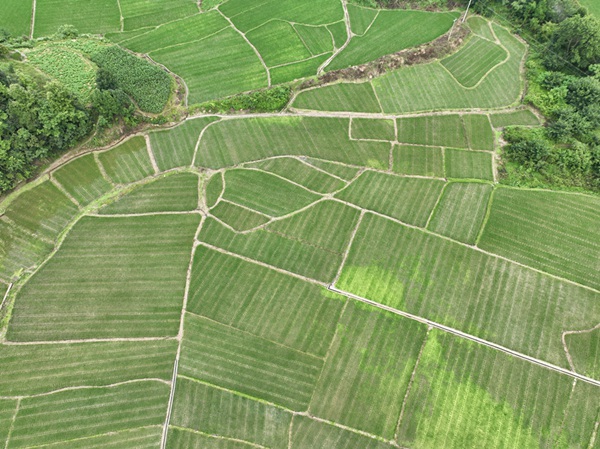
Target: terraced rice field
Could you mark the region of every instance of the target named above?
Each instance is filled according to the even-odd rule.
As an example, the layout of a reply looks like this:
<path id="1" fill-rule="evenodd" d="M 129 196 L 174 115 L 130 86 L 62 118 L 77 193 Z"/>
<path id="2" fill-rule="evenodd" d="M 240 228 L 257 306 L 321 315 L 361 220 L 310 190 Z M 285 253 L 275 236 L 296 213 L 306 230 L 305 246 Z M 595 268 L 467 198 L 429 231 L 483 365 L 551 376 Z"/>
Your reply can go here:
<path id="1" fill-rule="evenodd" d="M 515 104 L 521 91 L 519 69 L 525 47 L 502 27 L 475 16 L 468 22 L 474 34 L 455 54 L 441 61 L 399 69 L 367 83 L 342 83 L 303 91 L 283 114 L 191 117 L 175 127 L 143 131 L 108 149 L 97 149 L 67 161 L 0 203 L 0 448 L 353 449 L 525 448 L 592 449 L 600 443 L 600 285 L 598 281 L 600 202 L 590 195 L 504 187 L 498 184 L 496 131 L 508 125 L 539 126 L 536 114 Z M 109 37 L 177 69 L 188 85 L 193 103 L 312 73 L 338 50 L 326 69 L 361 62 L 434 38 L 448 29 L 457 14 L 375 10 L 347 4 L 348 24 L 340 1 L 260 0 L 250 14 L 244 0 L 201 2 L 178 0 L 165 5 L 139 0 L 121 0 L 116 24 L 112 22 L 113 4 L 96 25 L 113 31 Z M 51 27 L 68 0 L 36 0 L 49 11 L 34 34 Z M 72 17 L 85 31 L 96 24 L 75 7 Z M 347 25 L 354 34 L 345 49 Z"/>

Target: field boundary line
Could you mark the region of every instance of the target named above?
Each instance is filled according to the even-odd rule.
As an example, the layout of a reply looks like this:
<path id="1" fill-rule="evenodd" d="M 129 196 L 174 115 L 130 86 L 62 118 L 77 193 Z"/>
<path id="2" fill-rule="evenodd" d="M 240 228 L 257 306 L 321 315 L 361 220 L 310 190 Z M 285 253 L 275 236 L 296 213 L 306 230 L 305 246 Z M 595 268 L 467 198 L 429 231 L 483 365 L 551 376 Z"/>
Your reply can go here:
<path id="1" fill-rule="evenodd" d="M 364 216 L 366 212 L 365 210 L 361 210 L 359 217 L 352 233 L 350 237 L 346 248 L 343 254 L 343 257 L 340 265 L 336 273 L 334 280 L 332 281 L 332 285 L 338 282 L 341 275 L 346 262 L 358 231 L 362 222 Z"/>
<path id="2" fill-rule="evenodd" d="M 166 417 L 161 437 L 161 449 L 166 449 L 168 430 L 170 423 L 174 398 L 177 377 L 179 358 L 176 358 L 174 362 L 173 374 L 171 381 L 171 386 L 169 399 L 167 407 Z"/>
<path id="3" fill-rule="evenodd" d="M 491 192 L 487 207 L 486 212 L 474 244 L 475 246 L 479 248 L 479 244 L 481 239 L 483 235 L 491 214 L 492 207 L 494 195 L 497 189 L 494 187 Z"/>
<path id="4" fill-rule="evenodd" d="M 257 214 L 262 216 L 271 220 L 273 220 L 275 217 L 270 216 L 261 212 L 255 210 L 248 207 L 247 206 L 236 203 L 224 198 L 222 198 L 217 202 L 221 203 L 221 202 L 230 204 L 241 208 Z M 218 219 L 219 218 L 212 216 L 216 219 Z"/>
<path id="5" fill-rule="evenodd" d="M 33 39 L 35 23 L 37 0 L 33 0 L 32 5 L 32 13 L 30 26 L 29 39 Z"/>
<path id="6" fill-rule="evenodd" d="M 505 347 L 476 336 L 463 332 L 459 330 L 413 314 L 393 308 L 377 302 L 337 288 L 332 284 L 327 288 L 331 291 L 343 295 L 347 297 L 415 321 L 420 322 L 429 326 L 468 340 L 504 353 L 547 369 L 596 386 L 600 386 L 600 381 L 536 358 Z"/>
<path id="7" fill-rule="evenodd" d="M 436 202 L 430 213 L 425 225 L 423 229 L 428 229 L 431 221 L 439 205 L 440 204 L 446 188 L 450 183 L 446 182 L 442 187 Z"/>
<path id="8" fill-rule="evenodd" d="M 456 244 L 495 258 L 503 260 L 516 265 L 522 267 L 563 282 L 568 283 L 587 290 L 600 294 L 600 290 L 594 288 L 563 277 L 558 276 L 531 266 L 522 263 L 508 258 L 504 256 L 487 251 L 477 246 L 464 243 L 447 236 L 433 232 L 432 231 L 415 225 L 404 222 L 398 219 L 373 210 L 363 208 L 357 205 L 341 199 L 334 197 L 330 200 L 339 202 L 355 209 L 362 210 L 385 219 L 392 221 L 400 225 L 423 232 L 436 237 L 452 242 Z"/>
<path id="9" fill-rule="evenodd" d="M 312 60 L 324 55 L 331 53 L 329 52 L 325 52 L 303 59 L 294 61 L 287 63 L 280 64 L 272 66 L 269 68 L 272 69 L 279 68 L 288 66 Z"/>
<path id="10" fill-rule="evenodd" d="M 203 246 L 212 250 L 220 252 L 224 254 L 244 260 L 251 263 L 265 267 L 273 270 L 302 280 L 322 287 L 327 288 L 329 284 L 325 282 L 310 278 L 300 274 L 294 273 L 278 267 L 241 255 L 224 249 L 202 241 L 198 241 L 195 246 Z"/>
<path id="11" fill-rule="evenodd" d="M 293 431 L 293 424 L 295 417 L 295 415 L 292 415 L 288 431 L 288 444 L 287 449 L 292 449 L 293 447 L 292 439 Z"/>
<path id="12" fill-rule="evenodd" d="M 219 440 L 230 441 L 240 443 L 259 449 L 270 449 L 270 448 L 248 441 L 240 439 L 227 437 L 221 435 L 213 434 L 206 433 L 198 430 L 186 427 L 176 426 L 171 426 L 171 427 L 180 431 L 188 432 L 194 434 L 205 436 L 215 439 Z"/>
<path id="13" fill-rule="evenodd" d="M 92 153 L 95 161 L 103 178 L 114 188 L 116 184 L 115 184 L 109 176 L 104 166 L 99 158 L 99 155 L 101 151 L 93 150 Z M 70 160 L 65 163 L 65 164 L 73 160 L 77 159 L 79 156 L 77 156 Z M 54 171 L 53 169 L 52 174 Z"/>
<path id="14" fill-rule="evenodd" d="M 161 173 L 161 172 L 156 161 L 155 156 L 153 152 L 149 133 L 145 133 L 144 136 L 145 141 L 148 154 L 150 160 L 154 171 L 156 176 L 157 175 Z"/>
<path id="15" fill-rule="evenodd" d="M 324 357 L 320 357 L 316 355 L 297 349 L 280 342 L 255 334 L 251 332 L 234 326 L 230 324 L 223 323 L 214 319 L 198 313 L 187 310 L 186 313 L 192 316 L 209 321 L 216 324 L 220 325 L 241 333 L 269 342 L 286 349 L 320 360 L 320 361 L 324 361 Z"/>
<path id="16" fill-rule="evenodd" d="M 327 351 L 323 360 L 324 361 L 318 376 L 314 384 L 314 387 L 310 398 L 307 404 L 307 409 L 305 413 L 308 414 L 315 395 L 317 391 L 317 388 L 322 377 L 328 362 L 331 351 L 338 334 L 339 324 L 346 310 L 349 300 L 347 297 L 338 317 L 336 323 L 336 329 L 334 333 L 328 346 Z"/>
<path id="17" fill-rule="evenodd" d="M 323 173 L 329 176 L 339 180 L 346 184 L 350 182 L 340 177 L 326 171 L 319 167 L 314 166 L 304 160 L 300 157 L 297 156 L 293 158 L 299 161 L 308 167 L 315 170 Z"/>
<path id="18" fill-rule="evenodd" d="M 382 114 L 385 113 L 381 102 L 379 96 L 375 87 L 371 81 L 368 81 L 371 87 L 380 109 Z M 397 134 L 396 135 L 397 137 Z"/>
<path id="19" fill-rule="evenodd" d="M 258 50 L 250 41 L 247 37 L 245 33 L 244 33 L 235 26 L 231 19 L 227 16 L 217 7 L 215 8 L 219 13 L 220 15 L 228 21 L 233 30 L 237 32 L 247 43 L 254 51 L 260 62 L 263 66 L 266 72 L 267 78 L 267 87 L 271 87 L 271 77 L 269 68 L 266 64 L 262 56 Z"/>
<path id="20" fill-rule="evenodd" d="M 4 341 L 1 345 L 14 346 L 23 346 L 46 345 L 71 344 L 98 343 L 121 342 L 138 342 L 161 341 L 175 340 L 177 337 L 149 337 L 127 338 L 120 338 L 108 338 L 104 339 L 100 338 L 94 339 L 79 339 L 67 340 L 45 341 Z"/>
<path id="21" fill-rule="evenodd" d="M 133 379 L 104 385 L 95 386 L 91 385 L 85 385 L 66 387 L 41 393 L 28 395 L 6 396 L 0 396 L 0 399 L 16 399 L 18 400 L 28 398 L 35 398 L 48 396 L 67 391 L 71 391 L 95 389 L 115 388 L 124 385 L 146 382 L 155 382 L 162 383 L 166 385 L 170 385 L 170 382 L 163 379 L 155 378 L 141 378 L 137 379 Z"/>
<path id="22" fill-rule="evenodd" d="M 16 399 L 16 404 L 14 413 L 12 417 L 11 424 L 8 431 L 4 447 L 4 449 L 8 449 L 13 430 L 17 415 L 18 414 L 21 402 L 21 398 Z"/>
<path id="23" fill-rule="evenodd" d="M 396 425 L 394 436 L 394 441 L 398 441 L 400 426 L 403 419 L 406 406 L 411 390 L 413 383 L 420 361 L 423 352 L 428 341 L 429 335 L 432 328 L 428 325 L 426 333 L 424 338 L 412 372 L 403 401 L 402 405 Z"/>
<path id="24" fill-rule="evenodd" d="M 567 342 L 566 341 L 566 336 L 571 335 L 582 334 L 594 332 L 595 330 L 600 329 L 600 322 L 597 325 L 589 329 L 582 330 L 566 331 L 562 332 L 561 338 L 563 345 L 564 350 L 570 366 L 573 371 L 576 371 L 576 369 L 571 355 L 569 351 Z"/>
<path id="25" fill-rule="evenodd" d="M 599 414 L 595 423 L 593 431 L 587 449 L 593 449 L 598 434 L 598 430 L 600 426 L 600 411 Z"/>
<path id="26" fill-rule="evenodd" d="M 190 168 L 195 168 L 196 166 L 196 161 L 197 155 L 202 138 L 206 130 L 206 129 L 215 124 L 221 122 L 223 117 L 220 117 L 219 120 L 214 121 L 206 125 L 200 132 L 194 148 L 194 152 L 190 166 Z M 211 117 L 211 115 L 203 115 L 200 117 Z M 190 119 L 191 118 L 187 118 L 186 121 Z"/>
<path id="27" fill-rule="evenodd" d="M 49 179 L 52 184 L 59 190 L 74 204 L 79 208 L 81 208 L 81 204 L 67 191 L 66 190 L 59 181 L 54 178 L 53 174 L 52 174 Z"/>
<path id="28" fill-rule="evenodd" d="M 2 310 L 8 297 L 13 285 L 13 283 L 12 282 L 8 284 L 7 290 L 4 295 L 1 303 L 0 304 L 0 311 Z"/>
<path id="29" fill-rule="evenodd" d="M 104 218 L 102 217 L 113 218 L 117 218 L 140 217 L 150 216 L 165 215 L 201 215 L 201 212 L 197 210 L 193 210 L 189 211 L 168 211 L 146 212 L 139 213 L 117 214 L 108 214 L 92 213 L 86 214 L 86 216 L 98 218 Z"/>
<path id="30" fill-rule="evenodd" d="M 124 17 L 122 11 L 120 0 L 116 0 L 119 12 L 120 18 L 120 32 L 124 32 Z"/>
<path id="31" fill-rule="evenodd" d="M 317 76 L 321 75 L 326 67 L 349 45 L 354 34 L 352 33 L 349 13 L 347 5 L 347 0 L 341 0 L 344 15 L 343 20 L 346 26 L 347 38 L 343 45 L 339 48 L 335 50 L 335 38 L 334 41 L 334 49 L 333 53 L 322 65 L 318 67 L 317 72 Z"/>

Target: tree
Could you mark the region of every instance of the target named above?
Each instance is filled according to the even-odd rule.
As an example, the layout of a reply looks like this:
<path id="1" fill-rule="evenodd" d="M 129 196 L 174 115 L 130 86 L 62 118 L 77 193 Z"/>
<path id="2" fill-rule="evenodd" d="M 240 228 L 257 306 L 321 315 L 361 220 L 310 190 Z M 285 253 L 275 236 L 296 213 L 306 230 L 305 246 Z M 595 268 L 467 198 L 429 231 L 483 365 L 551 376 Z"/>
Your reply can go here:
<path id="1" fill-rule="evenodd" d="M 549 51 L 546 58 L 546 63 L 549 68 L 565 68 L 564 60 L 583 71 L 587 71 L 590 65 L 600 63 L 600 21 L 591 15 L 575 15 L 561 22 L 554 30 L 550 38 L 549 47 Z"/>

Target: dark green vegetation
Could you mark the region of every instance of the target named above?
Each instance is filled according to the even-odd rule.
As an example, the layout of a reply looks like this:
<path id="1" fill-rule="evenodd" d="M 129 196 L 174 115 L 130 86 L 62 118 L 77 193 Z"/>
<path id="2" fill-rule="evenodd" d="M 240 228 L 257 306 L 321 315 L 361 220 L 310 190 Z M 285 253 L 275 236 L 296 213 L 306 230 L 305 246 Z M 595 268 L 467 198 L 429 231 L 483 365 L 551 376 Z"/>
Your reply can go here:
<path id="1" fill-rule="evenodd" d="M 162 130 L 140 128 L 118 144 L 82 152 L 2 203 L 0 223 L 0 448 L 368 449 L 523 449 L 589 449 L 597 447 L 600 394 L 600 286 L 597 282 L 600 205 L 594 196 L 498 186 L 497 161 L 519 151 L 501 146 L 500 134 L 540 133 L 534 155 L 551 146 L 536 114 L 521 105 L 521 66 L 526 47 L 504 27 L 479 17 L 469 17 L 470 36 L 457 28 L 455 41 L 446 37 L 405 56 L 408 65 L 377 76 L 306 90 L 294 104 L 341 113 L 295 111 L 282 104 L 297 93 L 277 83 L 355 61 L 365 61 L 444 32 L 458 13 L 380 10 L 333 1 L 263 0 L 250 6 L 245 0 L 151 2 L 147 0 L 119 0 L 119 23 L 114 22 L 115 5 L 101 1 L 89 9 L 106 15 L 96 22 L 124 45 L 182 69 L 175 89 L 183 103 L 210 101 L 210 115 L 191 116 Z M 92 101 L 97 126 L 134 126 L 140 116 L 126 89 L 125 64 L 98 66 L 90 57 L 100 50 L 117 49 L 96 39 L 80 39 L 69 25 L 45 45 L 35 42 L 29 55 L 80 102 Z M 49 28 L 74 0 L 36 0 L 48 14 L 37 22 Z M 568 101 L 592 117 L 594 93 L 585 84 Z M 71 8 L 74 23 L 88 31 L 95 26 L 78 3 Z M 305 86 L 362 73 L 355 68 L 301 83 Z M 457 44 L 454 50 L 426 64 L 412 64 L 440 49 Z M 417 7 L 452 7 L 450 3 L 422 0 Z M 282 108 L 284 112 L 258 117 L 247 112 Z"/>

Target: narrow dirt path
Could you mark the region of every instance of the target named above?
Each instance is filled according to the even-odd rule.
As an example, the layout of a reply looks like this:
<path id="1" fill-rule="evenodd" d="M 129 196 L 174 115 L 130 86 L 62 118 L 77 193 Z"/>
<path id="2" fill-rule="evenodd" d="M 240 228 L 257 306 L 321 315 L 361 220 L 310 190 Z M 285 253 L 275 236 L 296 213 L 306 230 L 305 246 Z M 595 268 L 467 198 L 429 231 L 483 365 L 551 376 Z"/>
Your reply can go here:
<path id="1" fill-rule="evenodd" d="M 344 14 L 344 20 L 346 27 L 347 34 L 347 38 L 343 45 L 338 49 L 318 68 L 317 72 L 317 76 L 322 75 L 323 71 L 349 44 L 354 34 L 352 33 L 350 20 L 349 13 L 347 5 L 347 0 L 341 0 L 343 10 Z"/>
<path id="2" fill-rule="evenodd" d="M 30 27 L 29 38 L 33 39 L 35 23 L 36 12 L 37 0 L 33 0 L 32 5 L 32 14 Z"/>
<path id="3" fill-rule="evenodd" d="M 566 335 L 572 335 L 590 333 L 600 328 L 600 323 L 592 328 L 584 330 L 571 331 L 567 331 L 563 332 L 561 337 L 564 350 L 570 366 L 573 371 L 576 371 L 576 369 L 571 355 L 568 349 L 568 345 L 566 341 Z"/>

